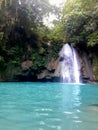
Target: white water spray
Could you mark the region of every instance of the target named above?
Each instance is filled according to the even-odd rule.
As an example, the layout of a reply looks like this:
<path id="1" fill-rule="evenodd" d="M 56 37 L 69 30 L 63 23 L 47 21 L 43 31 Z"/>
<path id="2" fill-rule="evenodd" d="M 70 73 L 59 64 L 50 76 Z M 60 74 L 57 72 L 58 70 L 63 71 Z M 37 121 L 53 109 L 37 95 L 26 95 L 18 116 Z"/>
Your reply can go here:
<path id="1" fill-rule="evenodd" d="M 73 65 L 74 73 L 74 77 L 75 83 L 80 83 L 80 65 L 78 59 L 77 53 L 75 49 L 73 47 Z"/>
<path id="2" fill-rule="evenodd" d="M 75 49 L 68 44 L 65 44 L 61 50 L 59 56 L 60 56 L 59 61 L 57 68 L 55 72 L 55 76 L 60 77 L 62 80 L 62 82 L 73 83 L 80 83 L 80 65 L 78 59 L 77 53 Z"/>

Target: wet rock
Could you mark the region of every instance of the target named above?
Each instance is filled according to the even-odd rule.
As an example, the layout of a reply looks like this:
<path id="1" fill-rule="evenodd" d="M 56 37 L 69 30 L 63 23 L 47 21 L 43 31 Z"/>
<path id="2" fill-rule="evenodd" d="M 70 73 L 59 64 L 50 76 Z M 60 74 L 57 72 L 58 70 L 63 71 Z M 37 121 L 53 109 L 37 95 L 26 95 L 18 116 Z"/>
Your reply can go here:
<path id="1" fill-rule="evenodd" d="M 27 61 L 23 61 L 21 64 L 22 69 L 25 70 L 30 69 L 28 68 L 32 67 L 33 63 L 31 60 L 25 60 Z"/>
<path id="2" fill-rule="evenodd" d="M 81 60 L 81 67 L 82 77 L 84 77 L 88 79 L 89 78 L 91 80 L 93 80 L 93 75 L 92 68 L 92 64 L 90 60 L 89 59 L 89 55 L 85 54 L 87 53 L 82 51 L 80 56 Z"/>

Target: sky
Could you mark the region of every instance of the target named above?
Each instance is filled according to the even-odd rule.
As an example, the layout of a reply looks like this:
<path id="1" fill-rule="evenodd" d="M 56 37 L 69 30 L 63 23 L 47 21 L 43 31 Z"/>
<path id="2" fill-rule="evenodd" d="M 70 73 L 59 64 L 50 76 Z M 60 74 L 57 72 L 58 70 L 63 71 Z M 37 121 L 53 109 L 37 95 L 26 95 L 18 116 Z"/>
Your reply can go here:
<path id="1" fill-rule="evenodd" d="M 51 28 L 52 27 L 53 27 L 52 21 L 57 19 L 55 15 L 54 14 L 50 14 L 49 17 L 45 17 L 43 20 L 45 25 Z M 53 5 L 57 6 L 58 7 L 62 7 L 65 1 L 66 3 L 66 0 L 49 0 L 50 4 Z"/>
<path id="2" fill-rule="evenodd" d="M 49 0 L 49 1 L 51 5 L 55 5 L 59 7 L 60 6 L 67 0 Z"/>

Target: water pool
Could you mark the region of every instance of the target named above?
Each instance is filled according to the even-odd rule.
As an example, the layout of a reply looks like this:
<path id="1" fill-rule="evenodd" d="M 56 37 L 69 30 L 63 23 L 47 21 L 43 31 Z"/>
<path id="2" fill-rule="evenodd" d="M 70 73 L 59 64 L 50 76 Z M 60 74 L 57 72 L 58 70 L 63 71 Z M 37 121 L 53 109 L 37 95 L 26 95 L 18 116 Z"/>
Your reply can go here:
<path id="1" fill-rule="evenodd" d="M 67 84 L 53 83 L 31 83 L 28 82 L 24 83 L 0 83 L 0 130 L 98 130 L 98 105 L 97 107 L 98 101 L 98 86 L 92 85 Z"/>

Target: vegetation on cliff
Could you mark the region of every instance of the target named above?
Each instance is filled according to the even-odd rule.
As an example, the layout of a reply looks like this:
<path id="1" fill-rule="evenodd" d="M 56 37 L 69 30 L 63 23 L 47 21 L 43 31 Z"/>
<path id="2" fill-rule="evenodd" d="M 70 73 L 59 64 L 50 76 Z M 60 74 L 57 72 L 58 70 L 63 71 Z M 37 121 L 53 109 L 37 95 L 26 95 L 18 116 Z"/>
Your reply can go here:
<path id="1" fill-rule="evenodd" d="M 68 43 L 67 42 L 72 44 L 79 48 L 81 51 L 85 51 L 89 56 L 90 61 L 91 59 L 94 75 L 94 79 L 98 79 L 97 74 L 98 76 L 98 71 L 97 67 L 98 63 L 97 57 L 98 57 L 98 22 L 98 1 L 94 0 L 88 0 L 84 1 L 80 0 L 67 0 L 64 5 L 61 16 L 61 19 L 58 21 L 56 21 L 54 22 L 55 26 L 53 29 L 53 33 L 56 39 L 62 39 L 64 43 Z"/>
<path id="2" fill-rule="evenodd" d="M 57 8 L 57 7 L 50 5 L 48 0 L 30 0 L 32 1 L 26 0 L 0 0 L 0 80 L 8 81 L 14 79 L 12 78 L 17 78 L 17 75 L 22 75 L 24 79 L 25 74 L 26 75 L 32 75 L 33 78 L 40 74 L 45 68 L 46 70 L 49 63 L 49 62 L 54 61 L 58 58 L 58 53 L 63 44 L 67 42 L 69 43 L 73 43 L 79 47 L 97 57 L 98 53 L 97 54 L 98 42 L 98 4 L 97 0 L 85 0 L 87 1 L 79 0 L 67 0 L 64 5 L 62 11 Z M 59 16 L 59 19 L 53 21 L 54 27 L 50 28 L 44 25 L 43 21 L 43 17 L 47 17 L 50 13 L 54 13 L 55 15 Z M 98 72 L 96 70 L 97 62 L 97 58 L 95 58 L 94 61 L 94 72 Z M 98 74 L 95 74 L 95 79 L 97 79 L 96 75 Z"/>

